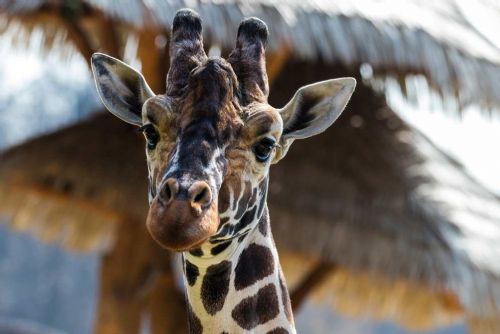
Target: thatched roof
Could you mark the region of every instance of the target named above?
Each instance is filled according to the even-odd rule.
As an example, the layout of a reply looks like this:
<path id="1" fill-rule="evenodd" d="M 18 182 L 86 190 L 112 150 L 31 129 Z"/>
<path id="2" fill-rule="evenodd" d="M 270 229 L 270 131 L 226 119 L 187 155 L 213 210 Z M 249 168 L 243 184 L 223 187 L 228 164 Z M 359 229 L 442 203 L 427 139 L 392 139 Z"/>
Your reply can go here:
<path id="1" fill-rule="evenodd" d="M 496 244 L 499 234 L 498 198 L 470 178 L 461 166 L 438 149 L 421 134 L 407 126 L 373 94 L 360 84 L 347 112 L 334 127 L 324 135 L 293 146 L 284 162 L 273 169 L 269 194 L 273 227 L 280 251 L 295 251 L 309 259 L 336 262 L 341 268 L 325 284 L 322 297 L 348 295 L 332 301 L 336 307 L 353 314 L 360 303 L 344 303 L 349 299 L 362 302 L 362 306 L 407 322 L 443 324 L 464 315 L 476 326 L 498 326 L 500 296 L 498 259 L 500 250 Z M 232 46 L 237 25 L 243 16 L 257 15 L 269 23 L 271 32 L 270 52 L 285 47 L 290 48 L 294 57 L 345 66 L 356 70 L 361 63 L 370 63 L 376 74 L 400 77 L 421 72 L 440 92 L 454 94 L 464 104 L 471 102 L 499 106 L 500 99 L 494 90 L 500 80 L 499 49 L 464 8 L 465 2 L 448 0 L 434 3 L 411 0 L 396 7 L 389 1 L 252 1 L 229 1 L 178 2 L 125 0 L 121 2 L 89 0 L 82 10 L 83 16 L 103 12 L 115 20 L 139 26 L 153 21 L 163 28 L 168 28 L 175 10 L 188 4 L 200 11 L 205 23 L 206 41 L 227 48 Z M 84 250 L 110 248 L 115 230 L 124 219 L 142 222 L 147 210 L 144 154 L 141 141 L 133 130 L 100 113 L 96 118 L 24 144 L 0 155 L 0 212 L 8 215 L 13 228 L 35 234 L 43 240 L 61 243 L 69 248 Z M 0 10 L 22 21 L 47 10 L 57 2 L 0 0 Z M 329 76 L 324 67 L 299 72 L 294 63 L 283 71 L 308 82 L 321 79 L 319 74 Z M 283 87 L 292 86 L 289 75 L 272 84 L 284 95 L 291 96 Z M 499 12 L 499 6 L 492 1 L 482 0 L 475 8 Z M 427 316 L 426 320 L 412 316 L 419 312 Z M 372 296 L 370 300 L 362 299 L 361 293 Z M 416 311 L 410 313 L 410 303 Z"/>
<path id="2" fill-rule="evenodd" d="M 404 76 L 411 74 L 424 74 L 435 89 L 444 94 L 455 96 L 462 106 L 472 103 L 498 107 L 500 100 L 495 88 L 500 80 L 500 46 L 495 36 L 497 29 L 487 27 L 498 27 L 498 18 L 500 14 L 500 3 L 489 0 L 477 0 L 472 3 L 456 0 L 431 1 L 409 0 L 403 2 L 364 0 L 314 0 L 260 0 L 252 1 L 216 0 L 202 1 L 124 0 L 120 1 L 90 0 L 80 2 L 59 2 L 39 0 L 14 1 L 1 0 L 0 8 L 7 16 L 33 23 L 33 18 L 58 6 L 55 11 L 74 19 L 91 16 L 100 11 L 114 20 L 132 26 L 155 25 L 168 30 L 176 10 L 183 7 L 191 7 L 200 12 L 205 24 L 205 35 L 207 41 L 227 49 L 233 46 L 237 27 L 242 18 L 248 16 L 258 16 L 268 23 L 271 33 L 270 52 L 287 47 L 296 58 L 311 60 L 322 59 L 330 63 L 354 67 L 367 63 L 371 65 L 376 75 L 396 77 L 404 88 Z"/>
<path id="3" fill-rule="evenodd" d="M 1 155 L 0 211 L 9 216 L 9 223 L 14 230 L 33 233 L 42 241 L 57 243 L 71 249 L 84 251 L 109 249 L 113 242 L 114 228 L 126 219 L 142 223 L 147 210 L 146 166 L 144 162 L 141 139 L 131 128 L 117 125 L 115 120 L 101 115 L 93 121 L 82 123 L 11 149 Z"/>
<path id="4" fill-rule="evenodd" d="M 462 308 L 477 315 L 498 317 L 500 306 L 500 274 L 498 241 L 500 237 L 500 199 L 470 177 L 461 165 L 441 151 L 422 134 L 404 124 L 385 104 L 382 99 L 360 84 L 345 113 L 327 134 L 294 143 L 283 164 L 279 164 L 271 171 L 270 198 L 272 219 L 277 243 L 311 256 L 319 254 L 342 267 L 358 273 L 372 273 L 397 282 L 402 279 L 456 295 Z M 319 74 L 320 65 L 289 64 L 284 73 L 293 71 L 294 76 L 286 75 L 274 82 L 276 87 L 294 86 L 313 77 L 320 79 L 334 75 L 327 70 Z M 279 93 L 273 97 L 275 105 L 280 105 L 288 93 Z M 372 285 L 372 296 L 376 296 L 377 285 Z"/>
<path id="5" fill-rule="evenodd" d="M 411 318 L 420 326 L 443 324 L 457 319 L 463 313 L 481 319 L 498 319 L 498 306 L 500 302 L 500 277 L 498 240 L 500 233 L 500 200 L 469 177 L 462 167 L 438 149 L 419 132 L 408 127 L 367 88 L 361 84 L 347 112 L 329 132 L 316 138 L 294 144 L 286 159 L 272 170 L 269 198 L 274 233 L 278 245 L 283 252 L 298 252 L 309 258 L 336 263 L 341 269 L 326 284 L 338 294 L 356 282 L 361 291 L 371 291 L 370 296 L 380 296 L 382 283 L 372 284 L 368 282 L 384 282 L 385 308 L 380 308 L 381 298 L 372 298 L 363 305 L 382 314 L 374 315 L 398 317 L 403 322 Z M 114 229 L 126 218 L 142 223 L 147 211 L 145 166 L 142 139 L 133 129 L 107 115 L 100 114 L 90 120 L 11 149 L 0 156 L 0 213 L 10 215 L 10 223 L 14 229 L 29 231 L 44 240 L 59 241 L 68 247 L 85 250 L 110 246 Z M 399 316 L 393 307 L 410 302 L 425 315 L 415 320 L 407 307 Z M 332 302 L 339 308 L 355 314 L 354 304 L 346 304 L 344 298 L 337 298 Z M 433 315 L 422 305 L 432 302 Z"/>

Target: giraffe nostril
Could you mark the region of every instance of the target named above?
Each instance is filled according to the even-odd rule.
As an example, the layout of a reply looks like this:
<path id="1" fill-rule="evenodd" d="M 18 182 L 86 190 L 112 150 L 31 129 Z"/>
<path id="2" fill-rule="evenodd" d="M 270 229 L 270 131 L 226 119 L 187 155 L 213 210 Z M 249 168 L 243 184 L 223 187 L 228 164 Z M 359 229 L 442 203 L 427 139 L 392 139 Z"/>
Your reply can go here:
<path id="1" fill-rule="evenodd" d="M 161 193 L 161 198 L 163 201 L 165 205 L 169 204 L 173 199 L 177 193 L 179 188 L 179 186 L 176 180 L 172 178 L 168 178 L 170 179 L 167 179 L 164 186 L 163 185 L 163 190 Z"/>
<path id="2" fill-rule="evenodd" d="M 194 202 L 200 202 L 203 198 L 204 197 L 205 197 L 207 191 L 205 187 L 201 192 L 196 195 L 194 199 Z"/>
<path id="3" fill-rule="evenodd" d="M 201 181 L 197 181 L 199 182 L 195 182 L 190 188 L 189 191 L 189 195 L 191 203 L 192 204 L 203 206 L 210 204 L 212 199 L 211 192 L 209 185 L 205 182 Z"/>
<path id="4" fill-rule="evenodd" d="M 166 199 L 170 199 L 172 196 L 172 192 L 170 188 L 170 187 L 167 186 L 165 189 L 165 195 Z"/>

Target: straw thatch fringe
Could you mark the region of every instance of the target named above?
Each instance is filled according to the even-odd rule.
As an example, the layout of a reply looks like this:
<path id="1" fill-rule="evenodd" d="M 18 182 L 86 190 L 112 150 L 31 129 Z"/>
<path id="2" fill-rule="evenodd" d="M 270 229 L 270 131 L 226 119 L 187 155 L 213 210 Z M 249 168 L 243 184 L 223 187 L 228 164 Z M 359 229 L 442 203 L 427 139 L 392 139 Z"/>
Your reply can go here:
<path id="1" fill-rule="evenodd" d="M 427 330 L 464 321 L 462 308 L 459 302 L 453 294 L 442 291 L 434 290 L 428 286 L 419 283 L 402 280 L 392 281 L 372 273 L 354 271 L 346 268 L 338 268 L 330 273 L 327 279 L 312 292 L 311 301 L 320 305 L 330 307 L 336 312 L 348 317 L 365 318 L 381 321 L 393 321 L 405 328 L 412 330 Z M 294 290 L 303 278 L 318 262 L 316 258 L 280 249 L 280 260 L 290 291 Z M 478 323 L 484 323 L 479 318 Z"/>
<path id="2" fill-rule="evenodd" d="M 87 252 L 92 251 L 105 252 L 111 249 L 114 241 L 114 232 L 120 222 L 125 221 L 124 217 L 120 217 L 117 213 L 102 209 L 93 205 L 69 198 L 60 194 L 51 194 L 45 190 L 3 185 L 0 189 L 0 214 L 6 218 L 7 225 L 14 231 L 31 234 L 44 243 L 55 244 L 79 252 Z"/>
<path id="3" fill-rule="evenodd" d="M 412 169 L 411 174 L 417 177 L 424 174 L 433 176 L 432 182 L 420 185 L 416 188 L 411 200 L 415 211 L 425 219 L 440 222 L 438 232 L 449 249 L 446 261 L 452 264 L 445 269 L 449 280 L 449 288 L 456 290 L 462 303 L 474 314 L 481 315 L 496 314 L 500 309 L 500 282 L 498 278 L 500 274 L 500 250 L 498 246 L 500 214 L 500 208 L 498 204 L 498 197 L 481 187 L 466 174 L 460 173 L 455 169 L 445 167 L 452 166 L 454 162 L 434 147 L 427 139 L 420 135 L 411 140 L 419 147 L 419 154 L 426 156 L 426 162 L 419 167 Z M 459 287 L 470 285 L 470 291 L 465 291 Z M 479 272 L 477 268 L 486 268 Z"/>
<path id="4" fill-rule="evenodd" d="M 363 1 L 359 3 L 348 0 L 332 1 L 327 0 L 275 1 L 260 0 L 256 1 L 174 1 L 152 0 L 144 3 L 138 0 L 127 0 L 116 2 L 97 0 L 86 0 L 89 5 L 100 10 L 116 20 L 140 26 L 152 20 L 162 27 L 169 29 L 176 10 L 183 7 L 191 7 L 200 12 L 205 24 L 205 37 L 208 42 L 229 49 L 233 47 L 237 26 L 243 17 L 258 16 L 268 23 L 271 33 L 269 49 L 273 52 L 287 45 L 296 58 L 310 60 L 322 60 L 331 63 L 355 67 L 367 62 L 371 65 L 376 75 L 401 76 L 418 73 L 424 74 L 432 87 L 444 95 L 455 96 L 460 106 L 475 104 L 491 107 L 500 107 L 500 97 L 495 90 L 500 78 L 500 48 L 483 35 L 459 0 L 446 0 L 439 6 L 412 0 L 399 4 L 389 1 Z M 41 0 L 23 1 L 4 1 L 0 5 L 0 9 L 12 16 L 20 16 L 39 9 L 46 2 Z M 476 9 L 500 12 L 500 6 L 484 1 L 475 4 Z"/>
<path id="5" fill-rule="evenodd" d="M 428 287 L 414 282 L 402 281 L 391 282 L 375 275 L 366 274 L 340 270 L 327 281 L 313 294 L 312 298 L 317 302 L 329 304 L 338 312 L 347 316 L 354 317 L 364 316 L 381 321 L 392 320 L 404 327 L 411 330 L 429 330 L 459 322 L 463 320 L 461 307 L 452 295 L 447 295 L 441 292 L 433 290 Z"/>
<path id="6" fill-rule="evenodd" d="M 75 57 L 79 57 L 78 50 L 70 43 L 68 43 L 68 32 L 59 28 L 61 27 L 55 22 L 49 22 L 43 25 L 38 22 L 32 22 L 32 24 L 28 24 L 24 21 L 20 21 L 15 19 L 10 19 L 5 22 L 5 26 L 0 29 L 1 40 L 0 45 L 0 53 L 4 52 L 13 53 L 23 52 L 27 50 L 36 54 L 46 57 L 54 56 L 63 63 L 68 63 L 73 62 Z"/>
<path id="7" fill-rule="evenodd" d="M 7 221 L 14 230 L 30 233 L 44 241 L 60 244 L 68 249 L 79 251 L 107 251 L 113 246 L 115 228 L 125 222 L 141 224 L 147 212 L 146 168 L 144 160 L 142 144 L 138 134 L 132 135 L 133 130 L 101 115 L 98 122 L 83 122 L 63 130 L 58 133 L 44 136 L 0 154 L 0 215 L 7 216 Z"/>
<path id="8" fill-rule="evenodd" d="M 496 334 L 500 333 L 500 319 L 488 320 L 480 319 L 472 317 L 467 319 L 469 334 Z"/>

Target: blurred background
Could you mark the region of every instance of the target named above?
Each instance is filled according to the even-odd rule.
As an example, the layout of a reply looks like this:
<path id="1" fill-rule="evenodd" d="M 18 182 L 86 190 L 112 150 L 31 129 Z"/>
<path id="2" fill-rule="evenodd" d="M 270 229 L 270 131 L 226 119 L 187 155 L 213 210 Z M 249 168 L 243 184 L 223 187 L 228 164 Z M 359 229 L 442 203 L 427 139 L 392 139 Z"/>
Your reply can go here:
<path id="1" fill-rule="evenodd" d="M 273 230 L 292 297 L 299 333 L 422 333 L 435 334 L 500 333 L 500 113 L 500 3 L 495 0 L 314 0 L 114 0 L 0 0 L 0 313 L 0 334 L 76 333 L 185 333 L 187 325 L 178 258 L 157 248 L 143 228 L 147 209 L 146 170 L 142 136 L 104 111 L 97 96 L 89 69 L 90 55 L 98 50 L 119 58 L 141 70 L 155 93 L 165 92 L 170 25 L 177 9 L 187 6 L 199 12 L 204 21 L 205 48 L 209 54 L 226 56 L 234 45 L 238 23 L 245 17 L 256 16 L 267 22 L 271 34 L 266 58 L 273 106 L 282 107 L 299 86 L 324 79 L 345 76 L 357 77 L 358 86 L 348 107 L 339 120 L 321 136 L 295 143 L 284 161 L 272 168 L 269 200 Z"/>

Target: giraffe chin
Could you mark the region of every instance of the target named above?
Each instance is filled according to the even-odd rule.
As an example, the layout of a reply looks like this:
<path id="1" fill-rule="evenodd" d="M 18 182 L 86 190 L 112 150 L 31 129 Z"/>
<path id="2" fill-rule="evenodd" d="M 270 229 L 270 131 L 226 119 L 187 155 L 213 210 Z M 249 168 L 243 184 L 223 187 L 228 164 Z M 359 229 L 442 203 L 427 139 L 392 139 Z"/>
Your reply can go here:
<path id="1" fill-rule="evenodd" d="M 217 205 L 215 201 L 206 209 L 200 213 L 199 210 L 194 210 L 186 201 L 175 201 L 171 203 L 166 207 L 162 205 L 160 201 L 154 201 L 150 208 L 146 222 L 146 226 L 153 239 L 162 247 L 169 250 L 179 252 L 186 251 L 198 247 L 202 244 L 210 237 L 216 233 L 219 225 L 219 219 Z"/>

